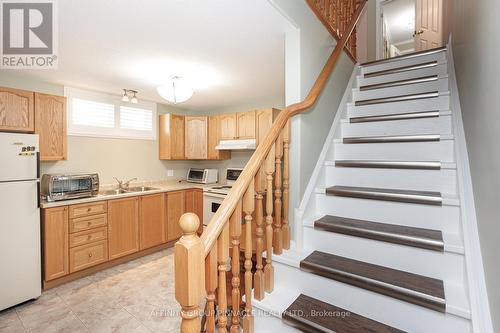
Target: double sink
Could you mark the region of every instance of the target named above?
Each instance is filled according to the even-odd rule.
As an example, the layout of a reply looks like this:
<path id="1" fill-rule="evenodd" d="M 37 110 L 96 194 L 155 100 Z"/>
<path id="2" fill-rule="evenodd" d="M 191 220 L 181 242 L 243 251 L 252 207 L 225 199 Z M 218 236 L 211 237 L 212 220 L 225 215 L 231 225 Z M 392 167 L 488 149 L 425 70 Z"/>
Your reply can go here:
<path id="1" fill-rule="evenodd" d="M 109 190 L 101 192 L 99 194 L 104 196 L 108 196 L 122 194 L 139 193 L 157 190 L 160 190 L 157 188 L 144 186 L 142 187 L 132 187 L 124 189 L 125 188 L 121 188 L 113 190 Z"/>

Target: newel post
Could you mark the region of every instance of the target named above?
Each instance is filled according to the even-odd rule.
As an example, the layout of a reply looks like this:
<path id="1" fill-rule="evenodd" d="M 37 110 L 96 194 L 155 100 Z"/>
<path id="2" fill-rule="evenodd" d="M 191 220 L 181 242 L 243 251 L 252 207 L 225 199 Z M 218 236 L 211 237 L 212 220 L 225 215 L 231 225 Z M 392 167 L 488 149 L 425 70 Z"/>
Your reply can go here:
<path id="1" fill-rule="evenodd" d="M 179 222 L 183 235 L 175 245 L 175 293 L 176 299 L 181 306 L 181 314 L 182 320 L 180 333 L 199 333 L 201 329 L 200 312 L 199 304 L 205 294 L 204 247 L 200 239 L 196 233 L 200 224 L 199 219 L 196 214 L 190 213 L 182 215 Z"/>

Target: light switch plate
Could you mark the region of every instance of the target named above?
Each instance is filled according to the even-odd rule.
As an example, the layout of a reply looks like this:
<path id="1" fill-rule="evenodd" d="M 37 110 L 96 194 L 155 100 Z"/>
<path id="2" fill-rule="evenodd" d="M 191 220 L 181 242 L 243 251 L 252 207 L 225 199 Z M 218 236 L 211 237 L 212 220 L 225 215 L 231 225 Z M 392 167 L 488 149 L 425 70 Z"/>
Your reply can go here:
<path id="1" fill-rule="evenodd" d="M 169 177 L 173 177 L 174 175 L 174 170 L 170 169 L 168 170 L 167 171 L 167 176 Z"/>

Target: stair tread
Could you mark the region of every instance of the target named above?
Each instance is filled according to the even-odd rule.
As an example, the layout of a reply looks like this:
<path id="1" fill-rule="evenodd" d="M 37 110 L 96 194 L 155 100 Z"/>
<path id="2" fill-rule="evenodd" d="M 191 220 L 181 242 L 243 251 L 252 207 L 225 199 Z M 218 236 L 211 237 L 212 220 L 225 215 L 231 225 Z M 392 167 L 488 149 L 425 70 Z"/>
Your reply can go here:
<path id="1" fill-rule="evenodd" d="M 446 50 L 446 46 L 420 51 L 414 52 L 389 58 L 372 61 L 363 63 L 359 66 L 364 67 L 368 67 L 374 65 L 393 62 L 405 59 L 417 57 L 426 55 L 434 53 L 442 52 Z"/>
<path id="2" fill-rule="evenodd" d="M 426 118 L 435 118 L 440 116 L 440 112 L 438 109 L 434 111 L 411 112 L 405 113 L 399 113 L 383 115 L 368 116 L 352 117 L 349 118 L 348 122 L 353 123 L 378 122 L 383 121 L 389 121 L 406 120 Z"/>
<path id="3" fill-rule="evenodd" d="M 399 73 L 405 72 L 433 67 L 437 66 L 440 63 L 436 60 L 437 61 L 431 61 L 423 63 L 398 67 L 369 73 L 364 74 L 363 77 L 366 78 L 370 78 L 383 75 Z"/>
<path id="4" fill-rule="evenodd" d="M 369 221 L 329 215 L 325 215 L 314 223 L 316 229 L 345 234 L 353 236 L 366 238 L 404 245 L 428 249 L 438 251 L 444 251 L 444 245 L 442 231 L 436 230 L 428 229 Z"/>
<path id="5" fill-rule="evenodd" d="M 338 186 L 333 186 L 326 189 L 326 195 L 338 195 L 358 198 L 382 200 L 402 202 L 417 203 L 440 205 L 442 204 L 442 196 L 440 192 L 426 191 L 419 191 L 398 189 L 378 188 L 347 186 Z"/>
<path id="6" fill-rule="evenodd" d="M 367 332 L 392 333 L 405 332 L 400 330 L 370 319 L 336 306 L 302 294 L 301 293 L 282 315 L 283 320 L 288 324 L 306 332 L 337 332 L 348 333 Z M 317 315 L 319 314 L 329 314 L 327 315 Z"/>
<path id="7" fill-rule="evenodd" d="M 418 142 L 441 141 L 441 134 L 427 134 L 417 135 L 411 134 L 413 135 L 402 135 L 380 136 L 368 136 L 346 137 L 343 138 L 342 142 L 346 144 L 361 143 L 380 143 L 403 142 Z"/>
<path id="8" fill-rule="evenodd" d="M 444 283 L 440 280 L 420 275 L 373 264 L 318 251 L 314 251 L 300 263 L 301 269 L 342 282 L 422 306 L 441 312 L 445 311 L 446 306 L 445 302 Z"/>
<path id="9" fill-rule="evenodd" d="M 439 91 L 431 91 L 433 92 L 428 92 L 402 95 L 387 97 L 369 99 L 365 100 L 361 100 L 355 101 L 355 106 L 363 106 L 377 104 L 387 103 L 391 103 L 403 101 L 415 100 L 420 99 L 435 98 L 439 97 Z"/>
<path id="10" fill-rule="evenodd" d="M 440 161 L 399 161 L 377 160 L 336 160 L 334 166 L 339 167 L 370 168 L 397 169 L 409 169 L 432 170 L 439 170 L 443 167 Z"/>
<path id="11" fill-rule="evenodd" d="M 389 88 L 404 86 L 409 85 L 418 84 L 436 81 L 441 78 L 437 75 L 429 75 L 431 76 L 426 76 L 418 78 L 414 78 L 406 79 L 374 84 L 359 86 L 359 91 L 365 91 L 382 89 Z"/>

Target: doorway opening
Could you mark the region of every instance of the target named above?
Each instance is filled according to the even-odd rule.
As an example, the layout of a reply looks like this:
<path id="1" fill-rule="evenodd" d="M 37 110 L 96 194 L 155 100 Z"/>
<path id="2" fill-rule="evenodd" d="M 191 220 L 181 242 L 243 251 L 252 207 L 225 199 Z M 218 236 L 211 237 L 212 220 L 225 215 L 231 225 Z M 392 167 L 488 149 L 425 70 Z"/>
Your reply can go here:
<path id="1" fill-rule="evenodd" d="M 384 59 L 433 48 L 443 46 L 444 37 L 443 24 L 443 0 L 377 0 L 377 59 Z"/>

